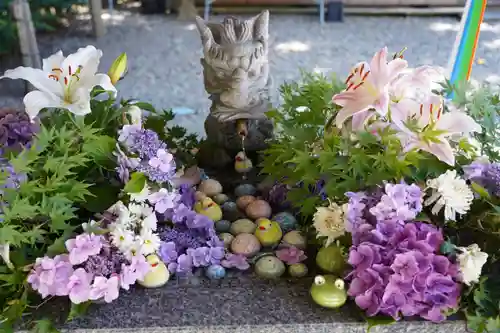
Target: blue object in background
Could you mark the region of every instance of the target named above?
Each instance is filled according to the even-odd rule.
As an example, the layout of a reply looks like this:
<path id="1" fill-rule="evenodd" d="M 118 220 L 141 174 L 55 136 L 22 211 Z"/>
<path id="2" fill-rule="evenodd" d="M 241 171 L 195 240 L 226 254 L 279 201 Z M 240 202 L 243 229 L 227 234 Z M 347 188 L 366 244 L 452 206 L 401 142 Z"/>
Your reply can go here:
<path id="1" fill-rule="evenodd" d="M 338 0 L 333 0 L 326 3 L 327 8 L 326 21 L 329 22 L 342 22 L 344 17 L 343 10 L 343 2 Z"/>
<path id="2" fill-rule="evenodd" d="M 225 268 L 220 265 L 215 264 L 208 267 L 207 267 L 205 272 L 207 277 L 210 279 L 211 279 L 215 280 L 224 278 L 226 274 L 226 272 Z"/>
<path id="3" fill-rule="evenodd" d="M 174 115 L 186 115 L 195 114 L 195 110 L 192 109 L 187 107 L 176 107 L 172 108 L 172 113 L 173 111 Z"/>

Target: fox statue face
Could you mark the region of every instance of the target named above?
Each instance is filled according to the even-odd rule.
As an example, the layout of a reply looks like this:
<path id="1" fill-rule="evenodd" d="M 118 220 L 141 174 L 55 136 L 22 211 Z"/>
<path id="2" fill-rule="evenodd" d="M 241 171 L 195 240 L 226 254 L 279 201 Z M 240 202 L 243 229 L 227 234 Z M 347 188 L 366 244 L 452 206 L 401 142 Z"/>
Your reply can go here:
<path id="1" fill-rule="evenodd" d="M 201 60 L 204 70 L 204 77 L 205 89 L 211 96 L 212 103 L 211 114 L 221 122 L 231 121 L 239 119 L 259 119 L 264 117 L 264 113 L 268 110 L 269 71 L 268 56 L 268 31 L 269 13 L 266 11 L 254 17 L 243 21 L 233 17 L 226 17 L 222 23 L 212 23 L 206 22 L 198 16 L 196 21 L 203 45 L 203 56 Z"/>

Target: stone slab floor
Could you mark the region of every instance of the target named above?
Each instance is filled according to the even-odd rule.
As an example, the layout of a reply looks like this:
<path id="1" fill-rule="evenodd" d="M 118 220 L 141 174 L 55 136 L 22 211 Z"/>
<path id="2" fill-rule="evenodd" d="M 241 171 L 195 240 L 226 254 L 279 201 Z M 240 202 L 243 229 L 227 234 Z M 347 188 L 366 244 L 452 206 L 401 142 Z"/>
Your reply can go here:
<path id="1" fill-rule="evenodd" d="M 101 65 L 101 71 L 105 72 L 114 58 L 125 51 L 129 58 L 129 72 L 125 80 L 119 82 L 118 89 L 122 97 L 139 99 L 152 102 L 157 108 L 186 107 L 196 110 L 195 116 L 181 117 L 177 120 L 191 131 L 202 133 L 204 117 L 208 109 L 209 103 L 203 85 L 200 61 L 201 45 L 198 33 L 193 23 L 176 21 L 175 17 L 163 15 L 146 16 L 130 11 L 115 11 L 111 14 L 105 12 L 104 17 L 109 32 L 98 40 L 88 37 L 84 30 L 90 28 L 88 23 L 83 24 L 84 29 L 70 31 L 63 36 L 40 36 L 39 41 L 41 53 L 45 57 L 61 48 L 66 54 L 90 43 L 103 50 L 104 54 Z M 391 52 L 407 47 L 406 58 L 412 66 L 427 64 L 446 66 L 459 25 L 457 19 L 442 17 L 423 18 L 409 17 L 360 17 L 350 16 L 342 23 L 330 23 L 320 26 L 316 15 L 279 15 L 271 15 L 270 29 L 270 54 L 271 72 L 276 88 L 282 81 L 300 78 L 300 69 L 338 73 L 343 78 L 351 67 L 358 61 L 367 60 L 381 47 L 388 46 Z M 500 22 L 483 23 L 477 58 L 483 59 L 484 64 L 474 66 L 473 77 L 479 80 L 500 81 Z M 0 84 L 0 104 L 20 103 L 23 96 L 5 88 L 6 82 Z M 217 16 L 211 18 L 218 21 L 222 18 Z"/>

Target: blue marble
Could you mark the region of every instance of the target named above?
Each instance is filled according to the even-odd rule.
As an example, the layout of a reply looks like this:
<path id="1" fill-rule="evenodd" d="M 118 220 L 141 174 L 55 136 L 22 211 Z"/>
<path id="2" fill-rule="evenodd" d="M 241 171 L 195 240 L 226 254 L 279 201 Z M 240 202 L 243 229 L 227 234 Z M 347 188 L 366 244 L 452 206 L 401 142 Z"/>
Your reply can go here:
<path id="1" fill-rule="evenodd" d="M 225 233 L 229 232 L 231 226 L 231 222 L 227 220 L 222 220 L 215 222 L 215 228 L 217 232 L 221 233 Z"/>
<path id="2" fill-rule="evenodd" d="M 288 212 L 283 212 L 276 214 L 272 219 L 273 221 L 278 222 L 284 234 L 292 230 L 295 230 L 297 226 L 297 220 L 294 215 Z"/>
<path id="3" fill-rule="evenodd" d="M 216 280 L 224 278 L 226 274 L 226 272 L 225 268 L 220 265 L 215 264 L 206 268 L 205 273 L 208 278 L 214 280 Z"/>

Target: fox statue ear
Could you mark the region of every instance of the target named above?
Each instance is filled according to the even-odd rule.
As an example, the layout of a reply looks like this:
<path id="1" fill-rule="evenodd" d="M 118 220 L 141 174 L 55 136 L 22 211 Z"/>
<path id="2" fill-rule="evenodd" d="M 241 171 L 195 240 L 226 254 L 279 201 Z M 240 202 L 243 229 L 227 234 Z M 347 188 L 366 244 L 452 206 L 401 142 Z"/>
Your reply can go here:
<path id="1" fill-rule="evenodd" d="M 251 19 L 254 21 L 254 38 L 257 39 L 263 40 L 267 40 L 268 36 L 269 18 L 269 10 L 265 10 Z"/>

